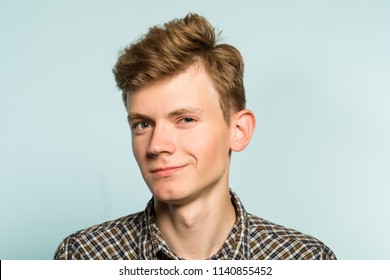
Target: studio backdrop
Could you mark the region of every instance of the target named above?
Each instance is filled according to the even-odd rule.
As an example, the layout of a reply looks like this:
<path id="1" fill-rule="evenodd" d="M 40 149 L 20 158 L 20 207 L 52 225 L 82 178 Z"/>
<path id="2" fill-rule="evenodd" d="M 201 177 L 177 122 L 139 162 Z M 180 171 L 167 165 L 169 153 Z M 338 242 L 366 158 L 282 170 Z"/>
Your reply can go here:
<path id="1" fill-rule="evenodd" d="M 150 27 L 193 12 L 205 16 L 221 33 L 221 42 L 235 45 L 244 56 L 247 105 L 257 116 L 257 127 L 251 144 L 242 153 L 232 153 L 231 186 L 241 198 L 248 211 L 270 221 L 316 236 L 330 247 L 340 259 L 390 259 L 390 2 L 377 0 L 219 1 L 118 1 L 75 1 L 21 1 L 1 0 L 0 8 L 0 259 L 51 259 L 58 244 L 68 235 L 80 229 L 142 210 L 151 196 L 141 176 L 131 151 L 131 137 L 120 92 L 116 88 L 112 70 L 120 51 L 147 31 Z"/>

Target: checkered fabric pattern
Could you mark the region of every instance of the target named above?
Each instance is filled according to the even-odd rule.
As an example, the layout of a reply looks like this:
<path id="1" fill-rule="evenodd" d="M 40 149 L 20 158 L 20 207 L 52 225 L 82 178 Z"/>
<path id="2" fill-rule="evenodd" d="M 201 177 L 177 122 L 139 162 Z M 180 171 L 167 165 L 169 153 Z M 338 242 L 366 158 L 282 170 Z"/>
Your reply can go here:
<path id="1" fill-rule="evenodd" d="M 133 214 L 79 231 L 69 236 L 61 243 L 56 252 L 54 258 L 62 260 L 79 259 L 103 259 L 107 260 L 118 259 L 149 260 L 174 259 L 182 259 L 173 253 L 164 241 L 156 224 L 153 207 L 153 198 L 143 212 Z M 319 260 L 324 259 L 331 260 L 336 258 L 332 251 L 320 241 L 308 235 L 272 223 L 246 212 L 237 195 L 231 190 L 231 198 L 237 212 L 237 220 L 230 234 L 219 252 L 209 259 L 233 260 L 288 259 L 305 260 L 312 259 Z"/>

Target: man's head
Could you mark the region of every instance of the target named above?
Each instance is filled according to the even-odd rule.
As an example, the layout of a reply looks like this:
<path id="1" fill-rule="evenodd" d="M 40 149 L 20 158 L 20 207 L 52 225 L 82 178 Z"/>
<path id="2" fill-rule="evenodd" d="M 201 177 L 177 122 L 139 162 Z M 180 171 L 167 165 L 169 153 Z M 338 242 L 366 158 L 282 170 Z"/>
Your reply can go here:
<path id="1" fill-rule="evenodd" d="M 171 21 L 162 27 L 152 27 L 147 35 L 124 51 L 114 69 L 115 75 L 118 85 L 122 90 L 132 134 L 132 149 L 144 179 L 154 196 L 155 200 L 173 204 L 184 204 L 208 195 L 212 192 L 227 192 L 231 151 L 241 151 L 249 143 L 255 124 L 254 114 L 245 108 L 245 97 L 243 83 L 243 64 L 241 56 L 234 47 L 227 45 L 216 45 L 214 30 L 204 18 L 196 15 L 189 15 L 183 19 Z"/>
<path id="2" fill-rule="evenodd" d="M 231 115 L 245 108 L 245 92 L 243 84 L 243 76 L 244 66 L 242 58 L 238 50 L 231 45 L 223 44 L 218 44 L 214 29 L 206 19 L 196 14 L 189 14 L 182 19 L 175 19 L 161 26 L 152 27 L 147 34 L 124 50 L 113 70 L 118 87 L 122 90 L 123 99 L 126 107 L 128 96 L 138 89 L 153 82 L 164 79 L 182 72 L 195 63 L 201 63 L 208 74 L 215 88 L 219 94 L 220 104 L 225 121 L 229 124 Z"/>

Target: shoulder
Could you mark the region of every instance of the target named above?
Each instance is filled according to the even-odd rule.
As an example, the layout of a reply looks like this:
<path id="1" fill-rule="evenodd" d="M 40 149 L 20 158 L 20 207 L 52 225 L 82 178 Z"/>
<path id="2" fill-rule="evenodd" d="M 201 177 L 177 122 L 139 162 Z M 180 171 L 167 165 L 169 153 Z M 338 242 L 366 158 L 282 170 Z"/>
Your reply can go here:
<path id="1" fill-rule="evenodd" d="M 287 228 L 268 221 L 251 214 L 248 214 L 249 236 L 249 242 L 253 259 L 336 259 L 334 253 L 321 241 L 309 235 L 300 232 L 296 230 Z"/>
<path id="2" fill-rule="evenodd" d="M 138 245 L 137 241 L 145 228 L 145 212 L 139 212 L 114 220 L 105 222 L 101 224 L 95 225 L 76 232 L 65 238 L 59 246 L 54 257 L 56 259 L 130 259 L 135 258 Z"/>

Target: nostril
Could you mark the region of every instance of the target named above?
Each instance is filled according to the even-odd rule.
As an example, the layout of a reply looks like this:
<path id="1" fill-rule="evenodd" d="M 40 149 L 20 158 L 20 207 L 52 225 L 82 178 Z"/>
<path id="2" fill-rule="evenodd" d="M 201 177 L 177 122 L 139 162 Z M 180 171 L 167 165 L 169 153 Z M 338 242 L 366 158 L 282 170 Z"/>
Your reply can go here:
<path id="1" fill-rule="evenodd" d="M 147 153 L 147 157 L 152 159 L 157 157 L 158 155 L 158 154 L 148 151 Z"/>

